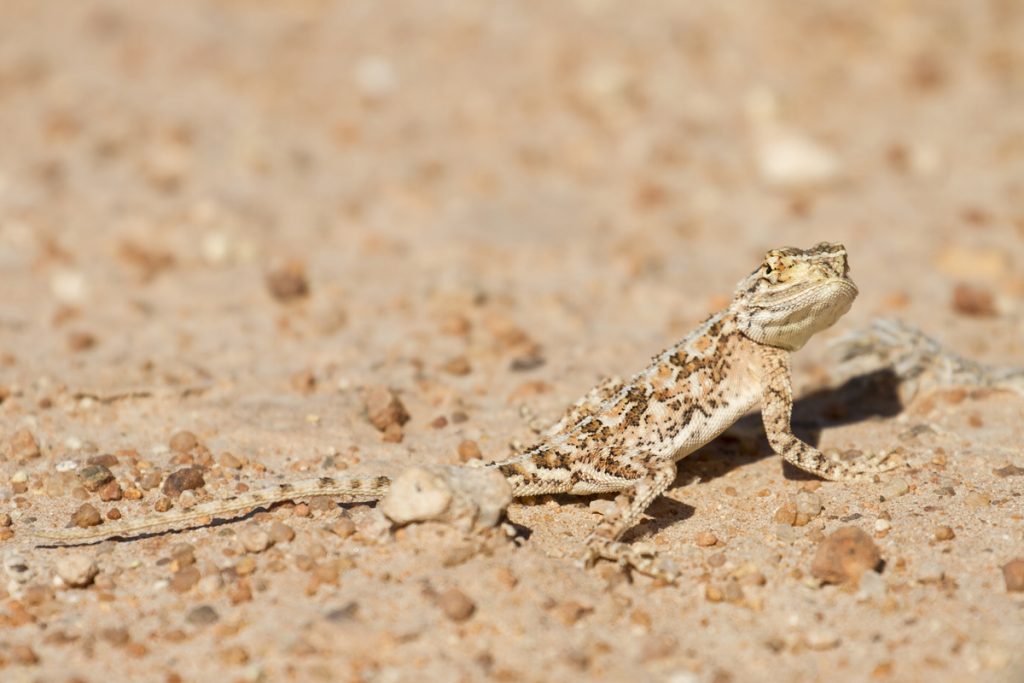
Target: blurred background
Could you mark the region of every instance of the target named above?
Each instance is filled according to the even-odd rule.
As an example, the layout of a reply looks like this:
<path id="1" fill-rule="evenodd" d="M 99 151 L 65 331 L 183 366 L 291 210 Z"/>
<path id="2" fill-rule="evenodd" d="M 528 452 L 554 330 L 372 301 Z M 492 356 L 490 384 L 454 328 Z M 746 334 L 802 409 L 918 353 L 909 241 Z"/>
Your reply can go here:
<path id="1" fill-rule="evenodd" d="M 4 333 L 38 331 L 26 354 L 83 349 L 127 355 L 148 334 L 154 346 L 173 331 L 187 337 L 194 356 L 248 347 L 275 319 L 256 310 L 275 301 L 304 301 L 323 335 L 351 333 L 347 343 L 404 353 L 415 311 L 428 310 L 445 319 L 458 307 L 486 305 L 549 344 L 658 346 L 726 302 L 733 286 L 770 247 L 844 241 L 862 294 L 852 318 L 895 313 L 930 329 L 963 333 L 968 352 L 1023 357 L 1019 341 L 1024 229 L 1024 5 L 1014 0 L 759 2 L 434 2 L 202 0 L 175 2 L 5 0 L 0 8 L 0 263 Z"/>

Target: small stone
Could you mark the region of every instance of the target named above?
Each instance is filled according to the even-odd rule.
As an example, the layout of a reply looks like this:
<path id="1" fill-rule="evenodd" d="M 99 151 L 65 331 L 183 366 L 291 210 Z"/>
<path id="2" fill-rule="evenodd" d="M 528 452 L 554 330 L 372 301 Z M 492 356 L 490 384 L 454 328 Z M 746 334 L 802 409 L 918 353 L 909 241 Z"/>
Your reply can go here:
<path id="1" fill-rule="evenodd" d="M 798 515 L 805 515 L 808 519 L 812 519 L 816 517 L 821 513 L 823 506 L 819 495 L 815 493 L 807 491 L 799 491 L 796 496 L 796 509 Z"/>
<path id="2" fill-rule="evenodd" d="M 178 568 L 189 566 L 195 564 L 195 550 L 192 545 L 185 543 L 180 543 L 171 548 L 170 554 L 170 558 L 174 566 Z"/>
<path id="3" fill-rule="evenodd" d="M 822 186 L 833 182 L 843 173 L 839 160 L 832 151 L 803 132 L 778 123 L 773 122 L 762 127 L 756 147 L 756 160 L 761 177 L 767 184 L 784 189 L 797 189 Z"/>
<path id="4" fill-rule="evenodd" d="M 108 502 L 121 500 L 123 496 L 123 492 L 119 483 L 115 481 L 110 481 L 98 490 L 98 494 L 101 501 Z"/>
<path id="5" fill-rule="evenodd" d="M 20 429 L 13 434 L 8 443 L 8 453 L 10 458 L 19 461 L 41 457 L 40 447 L 32 432 L 27 429 Z"/>
<path id="6" fill-rule="evenodd" d="M 1024 558 L 1016 558 L 1001 567 L 1004 579 L 1006 591 L 1011 592 L 1024 592 Z"/>
<path id="7" fill-rule="evenodd" d="M 67 341 L 68 348 L 72 351 L 77 352 L 88 350 L 96 346 L 97 340 L 95 336 L 89 332 L 78 330 L 80 331 L 73 331 L 68 334 Z"/>
<path id="8" fill-rule="evenodd" d="M 293 261 L 267 274 L 266 283 L 270 294 L 278 301 L 284 303 L 307 297 L 310 290 L 305 271 L 305 266 L 301 262 Z"/>
<path id="9" fill-rule="evenodd" d="M 292 541 L 295 537 L 295 532 L 293 528 L 281 522 L 277 521 L 272 523 L 269 533 L 270 541 L 274 544 L 280 544 Z"/>
<path id="10" fill-rule="evenodd" d="M 202 469 L 198 467 L 186 467 L 171 473 L 164 482 L 162 488 L 163 492 L 168 496 L 174 498 L 180 496 L 183 491 L 196 489 L 205 485 Z"/>
<path id="11" fill-rule="evenodd" d="M 130 641 L 130 634 L 127 628 L 121 627 L 109 627 L 101 630 L 99 636 L 112 645 L 117 646 L 122 646 L 126 644 Z"/>
<path id="12" fill-rule="evenodd" d="M 180 593 L 185 593 L 192 589 L 201 579 L 201 575 L 198 569 L 193 565 L 181 567 L 172 577 L 170 583 L 170 588 L 174 591 Z"/>
<path id="13" fill-rule="evenodd" d="M 173 506 L 172 502 L 169 498 L 165 497 L 161 497 L 154 505 L 154 510 L 158 512 L 166 512 L 170 510 Z"/>
<path id="14" fill-rule="evenodd" d="M 482 459 L 482 453 L 477 443 L 472 440 L 463 440 L 458 447 L 458 451 L 459 461 L 463 463 L 478 459 Z"/>
<path id="15" fill-rule="evenodd" d="M 838 634 L 829 630 L 814 630 L 807 634 L 805 640 L 808 647 L 813 650 L 826 650 L 836 648 L 840 643 L 840 638 Z"/>
<path id="16" fill-rule="evenodd" d="M 122 518 L 122 514 L 118 508 L 114 507 L 109 510 L 106 514 L 107 519 L 114 521 L 118 520 Z"/>
<path id="17" fill-rule="evenodd" d="M 950 526 L 940 526 L 935 529 L 934 535 L 935 541 L 947 541 L 955 538 L 955 532 Z"/>
<path id="18" fill-rule="evenodd" d="M 261 528 L 253 524 L 242 529 L 239 535 L 239 539 L 247 552 L 254 553 L 260 553 L 267 549 L 271 544 L 271 539 L 269 534 Z"/>
<path id="19" fill-rule="evenodd" d="M 858 527 L 848 526 L 840 528 L 828 536 L 819 545 L 811 569 L 811 575 L 825 583 L 834 583 L 857 582 L 862 574 L 877 567 L 881 560 L 880 552 L 868 534 Z"/>
<path id="20" fill-rule="evenodd" d="M 199 443 L 197 437 L 191 432 L 182 430 L 173 434 L 168 443 L 171 451 L 178 453 L 186 453 L 196 447 Z"/>
<path id="21" fill-rule="evenodd" d="M 458 376 L 464 376 L 470 374 L 471 368 L 469 361 L 465 356 L 458 356 L 448 361 L 442 366 L 442 370 L 450 374 Z"/>
<path id="22" fill-rule="evenodd" d="M 437 595 L 436 599 L 436 603 L 445 615 L 450 619 L 457 622 L 465 621 L 471 617 L 475 611 L 476 607 L 474 602 L 464 593 L 456 588 L 450 588 Z"/>
<path id="23" fill-rule="evenodd" d="M 452 490 L 441 476 L 422 468 L 414 467 L 403 472 L 393 481 L 387 494 L 380 504 L 380 508 L 387 517 L 397 524 L 401 525 L 416 521 L 432 520 L 441 516 L 447 509 L 452 499 Z"/>
<path id="24" fill-rule="evenodd" d="M 431 427 L 435 429 L 440 429 L 446 427 L 448 424 L 448 418 L 442 415 L 438 417 L 431 421 Z"/>
<path id="25" fill-rule="evenodd" d="M 909 484 L 903 477 L 894 477 L 885 484 L 882 491 L 883 498 L 892 499 L 903 495 L 910 491 Z"/>
<path id="26" fill-rule="evenodd" d="M 218 463 L 223 467 L 231 469 L 240 469 L 243 464 L 241 460 L 230 452 L 224 452 L 218 458 Z"/>
<path id="27" fill-rule="evenodd" d="M 952 308 L 958 313 L 974 317 L 987 317 L 994 316 L 998 313 L 995 303 L 994 295 L 990 289 L 976 285 L 972 285 L 964 283 L 960 283 L 954 288 Z"/>
<path id="28" fill-rule="evenodd" d="M 163 477 L 161 472 L 155 470 L 151 470 L 143 474 L 139 480 L 139 485 L 142 490 L 150 490 L 159 487 L 162 481 Z"/>
<path id="29" fill-rule="evenodd" d="M 382 437 L 382 441 L 385 443 L 401 443 L 404 438 L 404 430 L 399 424 L 395 423 L 387 426 L 383 432 Z"/>
<path id="30" fill-rule="evenodd" d="M 186 621 L 191 624 L 196 625 L 207 625 L 215 623 L 219 620 L 219 616 L 216 610 L 211 605 L 201 605 L 190 609 L 186 616 Z"/>
<path id="31" fill-rule="evenodd" d="M 696 535 L 695 540 L 696 545 L 700 547 L 710 547 L 716 545 L 718 542 L 718 538 L 711 532 L 703 531 L 705 532 L 700 532 Z"/>
<path id="32" fill-rule="evenodd" d="M 777 524 L 793 526 L 796 520 L 797 511 L 796 504 L 792 502 L 787 502 L 778 508 L 773 515 L 773 519 Z"/>
<path id="33" fill-rule="evenodd" d="M 76 510 L 72 517 L 72 523 L 78 527 L 85 528 L 99 525 L 102 521 L 99 511 L 91 504 L 85 503 Z"/>
<path id="34" fill-rule="evenodd" d="M 396 394 L 386 387 L 377 386 L 368 390 L 365 400 L 365 404 L 368 418 L 375 428 L 383 432 L 394 426 L 400 427 L 410 420 L 410 416 Z"/>
<path id="35" fill-rule="evenodd" d="M 57 576 L 68 586 L 75 588 L 83 588 L 92 583 L 99 570 L 92 558 L 82 554 L 73 554 L 61 558 L 58 562 L 56 568 Z"/>
<path id="36" fill-rule="evenodd" d="M 257 563 L 254 557 L 250 555 L 247 555 L 239 560 L 234 567 L 235 573 L 239 576 L 247 576 L 253 573 L 257 568 Z"/>
<path id="37" fill-rule="evenodd" d="M 356 526 L 350 517 L 341 517 L 330 526 L 329 530 L 340 538 L 347 538 L 356 532 Z"/>
<path id="38" fill-rule="evenodd" d="M 101 465 L 108 468 L 116 466 L 119 462 L 117 456 L 110 454 L 103 454 L 90 457 L 86 461 L 88 465 Z"/>
<path id="39" fill-rule="evenodd" d="M 8 513 L 0 513 L 0 527 L 8 527 L 12 526 L 13 521 L 11 517 Z"/>
<path id="40" fill-rule="evenodd" d="M 990 504 L 990 498 L 985 494 L 978 492 L 972 492 L 965 496 L 964 503 L 969 507 L 975 509 L 980 509 L 988 507 Z"/>
<path id="41" fill-rule="evenodd" d="M 878 533 L 884 533 L 890 530 L 892 524 L 887 520 L 883 518 L 880 518 L 875 521 L 874 526 L 874 530 Z"/>

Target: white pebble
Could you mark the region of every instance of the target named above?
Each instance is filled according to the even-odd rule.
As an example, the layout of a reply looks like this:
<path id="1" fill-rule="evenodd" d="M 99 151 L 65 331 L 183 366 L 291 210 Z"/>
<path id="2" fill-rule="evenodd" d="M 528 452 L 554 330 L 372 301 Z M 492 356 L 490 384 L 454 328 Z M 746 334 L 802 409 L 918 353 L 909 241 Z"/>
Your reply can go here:
<path id="1" fill-rule="evenodd" d="M 77 463 L 73 460 L 65 460 L 58 463 L 55 468 L 57 472 L 65 472 L 74 471 L 78 467 Z"/>
<path id="2" fill-rule="evenodd" d="M 241 531 L 239 535 L 239 539 L 246 550 L 251 553 L 257 553 L 262 552 L 268 548 L 271 544 L 271 540 L 269 534 L 261 528 L 257 526 L 248 526 Z"/>
<path id="3" fill-rule="evenodd" d="M 56 567 L 56 574 L 64 584 L 71 587 L 80 588 L 88 586 L 93 580 L 99 571 L 97 566 L 91 557 L 81 554 L 74 554 L 63 557 L 59 560 Z"/>
<path id="4" fill-rule="evenodd" d="M 446 511 L 452 499 L 452 490 L 441 476 L 422 468 L 415 467 L 406 470 L 393 481 L 387 494 L 381 503 L 380 508 L 385 515 L 395 523 L 400 525 L 412 522 L 436 519 Z"/>
<path id="5" fill-rule="evenodd" d="M 874 526 L 875 532 L 884 532 L 888 531 L 891 527 L 891 523 L 887 520 L 883 518 L 880 518 L 875 521 Z"/>

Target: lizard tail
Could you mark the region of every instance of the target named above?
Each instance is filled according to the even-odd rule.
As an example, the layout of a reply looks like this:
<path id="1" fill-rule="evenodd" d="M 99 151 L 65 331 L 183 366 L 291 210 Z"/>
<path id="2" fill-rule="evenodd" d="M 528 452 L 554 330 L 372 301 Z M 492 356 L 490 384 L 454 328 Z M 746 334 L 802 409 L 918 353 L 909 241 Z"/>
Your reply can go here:
<path id="1" fill-rule="evenodd" d="M 190 509 L 148 515 L 138 519 L 126 519 L 94 527 L 57 529 L 33 531 L 32 535 L 59 545 L 89 542 L 110 538 L 135 536 L 147 532 L 176 530 L 208 524 L 212 518 L 234 515 L 281 502 L 308 497 L 329 496 L 342 498 L 344 502 L 365 502 L 379 499 L 387 493 L 391 481 L 385 476 L 355 477 L 342 478 L 323 477 L 278 485 L 196 505 Z"/>

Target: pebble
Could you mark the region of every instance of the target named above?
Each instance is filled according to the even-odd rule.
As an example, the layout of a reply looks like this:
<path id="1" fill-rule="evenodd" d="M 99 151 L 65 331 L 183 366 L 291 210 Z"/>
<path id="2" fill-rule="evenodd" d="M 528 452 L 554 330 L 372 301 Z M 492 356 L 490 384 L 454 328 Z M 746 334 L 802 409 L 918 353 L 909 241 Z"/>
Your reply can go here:
<path id="1" fill-rule="evenodd" d="M 830 630 L 815 630 L 810 632 L 806 636 L 805 641 L 808 647 L 813 650 L 826 650 L 836 648 L 840 643 L 840 638 L 838 634 Z"/>
<path id="2" fill-rule="evenodd" d="M 206 485 L 201 468 L 195 467 L 186 467 L 171 473 L 164 482 L 161 490 L 168 496 L 177 498 L 183 491 L 196 489 Z"/>
<path id="3" fill-rule="evenodd" d="M 1024 592 L 1024 558 L 1016 558 L 1001 567 L 1007 592 Z"/>
<path id="4" fill-rule="evenodd" d="M 11 459 L 18 460 L 26 460 L 40 457 L 41 453 L 39 445 L 32 432 L 27 429 L 22 429 L 15 432 L 11 437 L 8 443 L 8 454 Z"/>
<path id="5" fill-rule="evenodd" d="M 823 145 L 800 131 L 779 125 L 766 126 L 756 146 L 756 158 L 758 169 L 763 180 L 770 185 L 782 188 L 802 188 L 826 185 L 836 180 L 841 173 L 840 163 L 834 153 Z"/>
<path id="6" fill-rule="evenodd" d="M 811 567 L 811 575 L 825 583 L 834 583 L 857 582 L 863 573 L 878 566 L 881 560 L 880 552 L 870 536 L 860 528 L 853 526 L 846 526 L 838 529 L 823 540 L 819 545 Z"/>
<path id="7" fill-rule="evenodd" d="M 11 517 L 8 513 L 0 513 L 0 527 L 8 527 L 12 526 L 13 521 Z"/>
<path id="8" fill-rule="evenodd" d="M 72 523 L 78 527 L 85 528 L 99 525 L 102 520 L 99 512 L 92 504 L 85 503 L 78 508 L 72 515 Z"/>
<path id="9" fill-rule="evenodd" d="M 823 506 L 820 496 L 815 493 L 807 491 L 799 491 L 796 496 L 796 507 L 797 515 L 806 517 L 808 521 L 816 517 L 821 513 Z M 803 526 L 801 523 L 796 526 Z"/>
<path id="10" fill-rule="evenodd" d="M 885 533 L 891 529 L 891 523 L 887 520 L 883 518 L 880 518 L 875 521 L 874 526 L 874 530 L 879 533 Z"/>
<path id="11" fill-rule="evenodd" d="M 218 458 L 218 463 L 223 467 L 231 469 L 240 469 L 244 463 L 236 456 L 229 452 L 223 452 Z"/>
<path id="12" fill-rule="evenodd" d="M 365 399 L 365 405 L 368 418 L 373 426 L 382 432 L 404 425 L 411 417 L 396 394 L 386 387 L 382 386 L 375 386 L 368 390 Z"/>
<path id="13" fill-rule="evenodd" d="M 352 519 L 346 516 L 340 518 L 329 527 L 329 530 L 340 538 L 347 538 L 356 532 L 356 526 Z"/>
<path id="14" fill-rule="evenodd" d="M 380 507 L 384 514 L 395 523 L 401 525 L 416 521 L 421 521 L 437 519 L 447 510 L 453 496 L 452 490 L 443 477 L 423 468 L 413 467 L 402 472 L 392 483 L 387 495 L 381 502 Z"/>
<path id="15" fill-rule="evenodd" d="M 201 575 L 198 569 L 193 565 L 183 567 L 174 573 L 170 581 L 169 585 L 172 590 L 179 593 L 184 593 L 192 589 L 201 580 Z"/>
<path id="16" fill-rule="evenodd" d="M 909 484 L 903 477 L 894 477 L 885 484 L 882 491 L 882 495 L 887 499 L 895 498 L 903 495 L 909 492 Z"/>
<path id="17" fill-rule="evenodd" d="M 304 264 L 297 261 L 292 261 L 279 268 L 274 270 L 267 274 L 266 281 L 268 291 L 277 300 L 284 303 L 307 297 L 310 291 Z"/>
<path id="18" fill-rule="evenodd" d="M 269 532 L 270 540 L 273 544 L 280 544 L 292 541 L 295 537 L 295 532 L 293 528 L 279 521 L 273 521 Z"/>
<path id="19" fill-rule="evenodd" d="M 168 443 L 168 445 L 172 452 L 181 453 L 185 453 L 195 448 L 198 444 L 198 438 L 191 432 L 183 430 L 173 434 Z"/>
<path id="20" fill-rule="evenodd" d="M 72 554 L 63 557 L 58 561 L 55 572 L 65 585 L 75 588 L 83 588 L 91 584 L 98 573 L 98 567 L 90 557 L 82 554 Z"/>
<path id="21" fill-rule="evenodd" d="M 950 526 L 938 526 L 933 534 L 936 541 L 947 541 L 955 538 L 955 532 Z"/>
<path id="22" fill-rule="evenodd" d="M 257 526 L 253 525 L 249 525 L 242 529 L 239 535 L 239 539 L 247 552 L 254 553 L 259 553 L 264 551 L 271 545 L 272 541 L 268 532 Z"/>
<path id="23" fill-rule="evenodd" d="M 989 317 L 997 315 L 998 311 L 995 302 L 995 298 L 991 290 L 986 287 L 964 283 L 959 283 L 954 287 L 952 306 L 955 311 L 960 314 L 975 317 Z"/>
<path id="24" fill-rule="evenodd" d="M 445 615 L 450 619 L 457 622 L 461 622 L 470 618 L 475 611 L 476 605 L 467 595 L 457 588 L 450 588 L 440 593 L 436 598 L 436 603 Z"/>
<path id="25" fill-rule="evenodd" d="M 123 496 L 123 491 L 119 483 L 115 481 L 111 481 L 98 489 L 98 495 L 101 501 L 108 502 L 121 500 Z"/>
<path id="26" fill-rule="evenodd" d="M 143 474 L 139 480 L 139 486 L 144 490 L 150 490 L 160 486 L 163 477 L 161 472 L 155 470 L 151 470 Z"/>
<path id="27" fill-rule="evenodd" d="M 718 538 L 711 532 L 704 531 L 698 533 L 695 538 L 696 545 L 700 547 L 710 547 L 716 545 L 718 542 Z"/>
<path id="28" fill-rule="evenodd" d="M 201 605 L 190 609 L 186 616 L 186 621 L 191 624 L 196 625 L 207 625 L 212 624 L 218 621 L 220 617 L 216 610 L 211 605 Z"/>
<path id="29" fill-rule="evenodd" d="M 458 453 L 459 461 L 463 463 L 473 460 L 482 459 L 482 453 L 477 443 L 472 440 L 463 440 L 458 447 Z"/>
<path id="30" fill-rule="evenodd" d="M 95 490 L 104 484 L 114 480 L 114 473 L 109 469 L 100 465 L 88 465 L 78 470 L 78 480 L 89 490 Z"/>
<path id="31" fill-rule="evenodd" d="M 987 507 L 990 505 L 990 498 L 985 494 L 978 492 L 970 492 L 964 499 L 964 503 L 969 507 L 975 509 L 979 509 Z"/>

